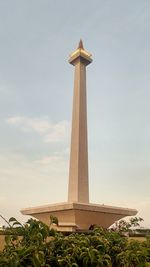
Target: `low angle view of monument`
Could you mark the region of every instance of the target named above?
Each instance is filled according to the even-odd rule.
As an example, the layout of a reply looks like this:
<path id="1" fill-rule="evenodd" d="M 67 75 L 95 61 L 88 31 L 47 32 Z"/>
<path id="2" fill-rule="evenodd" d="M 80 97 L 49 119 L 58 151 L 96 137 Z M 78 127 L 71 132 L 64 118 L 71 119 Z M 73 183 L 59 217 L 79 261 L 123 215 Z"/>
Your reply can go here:
<path id="1" fill-rule="evenodd" d="M 116 221 L 124 217 L 136 215 L 138 210 L 125 208 L 89 203 L 89 188 L 88 165 L 88 149 L 87 126 L 87 115 L 86 92 L 86 66 L 92 62 L 91 54 L 86 51 L 83 46 L 82 40 L 80 40 L 78 48 L 70 55 L 69 63 L 73 65 L 75 69 L 74 80 L 73 112 L 72 117 L 72 127 L 71 140 L 70 161 L 69 176 L 68 195 L 68 202 L 40 206 L 36 207 L 26 208 L 21 210 L 22 214 L 32 216 L 40 220 L 49 225 L 50 221 L 50 216 L 52 215 L 57 217 L 59 222 L 58 230 L 63 231 L 75 231 L 79 229 L 85 230 L 90 228 L 91 225 L 99 225 L 107 229 L 110 226 Z"/>

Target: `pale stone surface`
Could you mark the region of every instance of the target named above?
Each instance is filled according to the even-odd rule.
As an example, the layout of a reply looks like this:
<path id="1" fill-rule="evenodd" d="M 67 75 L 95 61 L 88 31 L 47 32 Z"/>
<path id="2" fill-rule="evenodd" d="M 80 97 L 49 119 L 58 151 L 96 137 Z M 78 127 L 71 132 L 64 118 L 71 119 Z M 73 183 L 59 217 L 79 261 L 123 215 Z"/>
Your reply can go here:
<path id="1" fill-rule="evenodd" d="M 80 40 L 78 49 L 70 55 L 69 63 L 75 66 L 74 88 L 73 105 L 72 127 L 71 144 L 70 160 L 69 177 L 68 198 L 68 202 L 76 202 L 89 203 L 89 191 L 88 168 L 88 152 L 87 129 L 87 115 L 86 92 L 86 66 L 92 62 L 91 54 L 84 50 L 82 40 Z"/>
<path id="2" fill-rule="evenodd" d="M 58 229 L 62 231 L 71 231 L 77 229 L 89 229 L 90 225 L 95 224 L 100 225 L 105 228 L 109 227 L 111 225 L 116 221 L 126 216 L 136 215 L 137 211 L 133 209 L 122 208 L 118 207 L 108 206 L 95 204 L 75 203 L 62 203 L 58 204 L 48 205 L 24 209 L 23 208 L 22 213 L 26 215 L 30 215 L 42 221 L 48 225 L 50 224 L 50 215 L 56 216 L 57 217 L 59 222 L 59 226 Z"/>
<path id="3" fill-rule="evenodd" d="M 68 197 L 68 202 L 31 208 L 21 210 L 22 214 L 26 215 L 30 215 L 42 221 L 48 225 L 50 225 L 50 215 L 57 216 L 59 223 L 58 230 L 63 231 L 75 231 L 78 229 L 89 229 L 90 226 L 94 224 L 99 225 L 106 228 L 113 224 L 116 221 L 126 216 L 136 215 L 137 211 L 134 209 L 130 209 L 94 204 L 89 204 L 89 195 L 88 172 L 88 154 L 87 131 L 87 121 L 86 98 L 86 66 L 92 62 L 91 54 L 84 50 L 82 41 L 80 41 L 78 49 L 72 53 L 69 62 L 75 66 L 74 91 L 73 104 L 72 130 L 70 160 L 69 178 Z"/>

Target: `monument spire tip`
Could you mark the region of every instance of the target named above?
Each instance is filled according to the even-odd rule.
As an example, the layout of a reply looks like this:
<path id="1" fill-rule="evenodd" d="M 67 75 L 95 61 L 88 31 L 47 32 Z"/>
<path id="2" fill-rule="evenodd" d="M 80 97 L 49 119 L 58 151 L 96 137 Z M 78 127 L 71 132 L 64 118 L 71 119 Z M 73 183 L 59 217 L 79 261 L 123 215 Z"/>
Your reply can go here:
<path id="1" fill-rule="evenodd" d="M 81 38 L 79 42 L 78 48 L 84 49 L 83 44 L 83 42 Z"/>

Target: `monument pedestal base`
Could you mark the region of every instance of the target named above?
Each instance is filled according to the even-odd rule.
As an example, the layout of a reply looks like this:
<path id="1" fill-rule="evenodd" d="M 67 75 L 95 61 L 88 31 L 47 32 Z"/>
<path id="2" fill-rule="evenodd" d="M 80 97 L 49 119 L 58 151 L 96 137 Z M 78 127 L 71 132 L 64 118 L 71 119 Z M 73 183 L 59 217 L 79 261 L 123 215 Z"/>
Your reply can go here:
<path id="1" fill-rule="evenodd" d="M 135 209 L 131 209 L 116 207 L 97 204 L 83 203 L 69 203 L 65 202 L 67 203 L 53 204 L 36 207 L 29 208 L 21 210 L 21 214 L 32 216 L 50 226 L 50 215 L 57 217 L 59 224 L 57 228 L 60 231 L 69 231 L 71 232 L 79 230 L 88 230 L 91 225 L 98 225 L 104 228 L 107 228 L 120 219 L 127 216 L 132 216 L 137 214 L 137 211 Z"/>

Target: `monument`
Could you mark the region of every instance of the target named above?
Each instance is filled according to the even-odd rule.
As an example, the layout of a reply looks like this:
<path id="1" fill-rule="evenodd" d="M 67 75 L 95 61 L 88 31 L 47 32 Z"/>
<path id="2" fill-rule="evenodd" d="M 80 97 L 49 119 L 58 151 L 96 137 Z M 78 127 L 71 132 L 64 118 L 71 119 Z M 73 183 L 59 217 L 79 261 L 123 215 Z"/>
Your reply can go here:
<path id="1" fill-rule="evenodd" d="M 96 224 L 101 226 L 107 228 L 116 221 L 124 217 L 136 215 L 137 211 L 134 209 L 123 208 L 98 204 L 89 203 L 88 162 L 88 153 L 87 130 L 87 116 L 86 93 L 86 66 L 92 62 L 91 54 L 86 51 L 83 46 L 82 40 L 80 40 L 78 48 L 70 55 L 69 63 L 75 67 L 74 88 L 73 104 L 72 125 L 71 143 L 70 162 L 69 176 L 68 197 L 68 202 L 62 203 L 45 205 L 36 207 L 27 208 L 20 211 L 25 215 L 30 215 L 40 220 L 49 225 L 50 221 L 50 215 L 56 216 L 58 218 L 59 224 L 57 228 L 61 231 L 76 231 L 80 229 L 88 230 L 91 225 Z"/>

